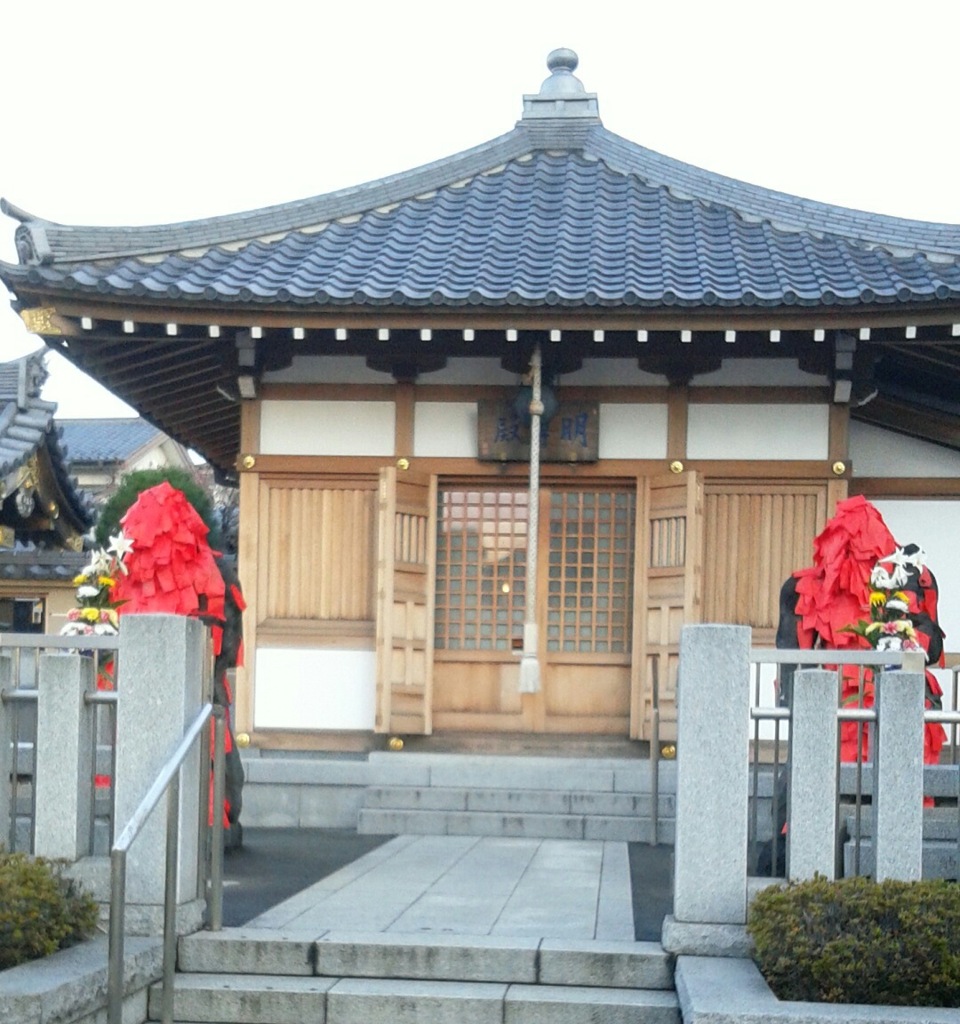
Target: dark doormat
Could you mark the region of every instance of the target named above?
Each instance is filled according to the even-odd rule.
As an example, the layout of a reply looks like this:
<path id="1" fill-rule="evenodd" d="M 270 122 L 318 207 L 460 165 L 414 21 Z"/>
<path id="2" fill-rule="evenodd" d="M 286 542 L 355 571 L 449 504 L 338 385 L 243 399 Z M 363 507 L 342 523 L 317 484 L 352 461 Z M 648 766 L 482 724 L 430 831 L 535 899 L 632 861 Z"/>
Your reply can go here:
<path id="1" fill-rule="evenodd" d="M 223 924 L 228 927 L 240 926 L 395 837 L 387 835 L 359 835 L 351 829 L 255 828 L 245 828 L 243 834 L 243 846 L 226 853 L 224 860 Z"/>
<path id="2" fill-rule="evenodd" d="M 628 845 L 634 920 L 635 940 L 660 942 L 664 917 L 672 913 L 672 886 L 673 846 L 653 845 L 633 842 Z"/>

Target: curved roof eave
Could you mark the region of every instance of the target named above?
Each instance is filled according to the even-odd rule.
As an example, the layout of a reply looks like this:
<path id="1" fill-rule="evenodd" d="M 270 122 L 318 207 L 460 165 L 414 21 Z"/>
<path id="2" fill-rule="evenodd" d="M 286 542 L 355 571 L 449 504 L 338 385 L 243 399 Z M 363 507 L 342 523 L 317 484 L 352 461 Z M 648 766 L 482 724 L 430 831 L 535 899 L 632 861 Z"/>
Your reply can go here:
<path id="1" fill-rule="evenodd" d="M 355 215 L 422 194 L 482 174 L 530 151 L 524 131 L 515 130 L 468 150 L 412 169 L 334 192 L 254 210 L 198 220 L 146 226 L 94 226 L 62 225 L 31 214 L 0 198 L 0 212 L 22 222 L 16 233 L 21 262 L 46 264 L 83 262 L 160 254 L 225 245 L 288 232 Z"/>
<path id="2" fill-rule="evenodd" d="M 520 121 L 510 132 L 457 154 L 403 172 L 314 197 L 255 210 L 194 221 L 140 227 L 76 226 L 59 224 L 27 213 L 2 199 L 0 211 L 22 222 L 17 232 L 21 263 L 52 264 L 116 259 L 188 251 L 273 237 L 377 210 L 502 168 L 504 164 L 537 151 L 575 151 L 604 162 L 614 172 L 638 178 L 650 186 L 665 188 L 675 196 L 730 208 L 746 219 L 767 222 L 782 230 L 834 235 L 889 251 L 893 255 L 921 252 L 934 261 L 952 262 L 960 256 L 960 226 L 913 220 L 832 205 L 779 192 L 712 172 L 661 154 L 619 136 L 603 127 L 598 118 Z"/>
<path id="3" fill-rule="evenodd" d="M 639 176 L 650 185 L 664 187 L 679 197 L 690 198 L 735 209 L 742 216 L 768 222 L 780 229 L 834 235 L 886 249 L 894 255 L 916 252 L 951 262 L 960 256 L 960 225 L 915 220 L 834 205 L 773 190 L 701 168 L 658 153 L 603 129 L 593 136 L 595 157 L 605 161 L 611 169 Z"/>

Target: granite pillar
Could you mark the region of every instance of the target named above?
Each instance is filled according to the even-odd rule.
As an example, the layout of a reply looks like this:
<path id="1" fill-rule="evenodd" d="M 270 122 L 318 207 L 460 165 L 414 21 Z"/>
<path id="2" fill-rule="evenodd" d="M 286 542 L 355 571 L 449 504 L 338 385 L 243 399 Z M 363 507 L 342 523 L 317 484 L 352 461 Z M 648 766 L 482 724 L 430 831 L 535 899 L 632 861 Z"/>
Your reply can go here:
<path id="1" fill-rule="evenodd" d="M 11 816 L 15 813 L 11 800 L 10 779 L 12 764 L 13 723 L 15 712 L 13 706 L 0 700 L 0 845 L 7 846 L 13 833 Z M 13 660 L 9 653 L 0 651 L 0 691 L 13 689 Z"/>
<path id="2" fill-rule="evenodd" d="M 206 650 L 205 628 L 198 620 L 180 616 L 156 614 L 128 614 L 121 619 L 118 681 L 115 836 L 120 834 L 200 710 Z M 133 844 L 127 859 L 127 898 L 130 903 L 158 905 L 163 903 L 165 845 L 166 797 L 162 799 Z M 181 800 L 179 822 L 179 873 L 178 904 L 193 900 L 197 894 L 198 876 L 200 749 L 197 743 L 188 755 L 181 773 Z"/>
<path id="3" fill-rule="evenodd" d="M 922 875 L 923 791 L 923 739 L 924 679 L 922 671 L 899 671 L 882 673 L 877 687 L 876 706 L 877 710 L 874 807 L 875 879 L 918 880 Z"/>
<path id="4" fill-rule="evenodd" d="M 92 706 L 85 703 L 84 695 L 94 689 L 94 662 L 91 657 L 76 653 L 40 654 L 34 780 L 36 800 L 34 850 L 36 855 L 73 862 L 90 853 L 91 818 L 93 809 L 94 718 Z"/>
<path id="5" fill-rule="evenodd" d="M 803 670 L 795 674 L 791 725 L 790 760 L 788 871 L 790 880 L 812 879 L 816 873 L 830 879 L 836 878 L 836 849 L 838 758 L 837 681 L 835 671 Z"/>
<path id="6" fill-rule="evenodd" d="M 674 902 L 674 919 L 684 923 L 743 924 L 746 918 L 750 672 L 748 658 L 752 631 L 747 627 L 724 625 L 693 625 L 682 628 L 677 693 L 678 734 Z"/>

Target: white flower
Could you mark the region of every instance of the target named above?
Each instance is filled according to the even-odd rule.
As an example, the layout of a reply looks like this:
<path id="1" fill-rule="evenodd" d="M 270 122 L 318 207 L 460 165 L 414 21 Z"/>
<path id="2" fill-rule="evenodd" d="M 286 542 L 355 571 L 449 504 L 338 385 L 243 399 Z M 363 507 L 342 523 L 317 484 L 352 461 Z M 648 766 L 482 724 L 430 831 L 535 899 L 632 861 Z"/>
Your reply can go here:
<path id="1" fill-rule="evenodd" d="M 84 584 L 77 588 L 77 595 L 78 599 L 94 598 L 98 596 L 99 592 L 99 588 L 88 584 Z"/>
<path id="2" fill-rule="evenodd" d="M 60 631 L 60 635 L 69 636 L 89 635 L 91 631 L 89 624 L 81 621 L 73 621 L 66 624 Z"/>
<path id="3" fill-rule="evenodd" d="M 121 530 L 118 534 L 110 537 L 110 542 L 107 549 L 116 559 L 120 569 L 125 575 L 129 572 L 124 564 L 125 557 L 133 550 L 134 544 L 132 539 L 128 538 Z"/>
<path id="4" fill-rule="evenodd" d="M 103 575 L 109 575 L 111 564 L 111 560 L 107 552 L 101 548 L 96 551 L 91 553 L 91 559 L 89 563 L 83 571 L 84 575 L 95 577 Z"/>

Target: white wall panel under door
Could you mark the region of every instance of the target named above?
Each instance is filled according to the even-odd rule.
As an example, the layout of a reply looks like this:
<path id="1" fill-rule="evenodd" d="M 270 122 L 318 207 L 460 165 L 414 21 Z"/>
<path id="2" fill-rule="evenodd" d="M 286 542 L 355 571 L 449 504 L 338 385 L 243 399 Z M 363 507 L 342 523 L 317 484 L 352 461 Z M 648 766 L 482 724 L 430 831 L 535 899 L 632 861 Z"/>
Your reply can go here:
<path id="1" fill-rule="evenodd" d="M 259 729 L 338 731 L 343 730 L 373 730 L 375 715 L 375 653 L 371 650 L 327 650 L 260 647 L 256 653 L 256 688 L 254 704 L 254 728 Z"/>

